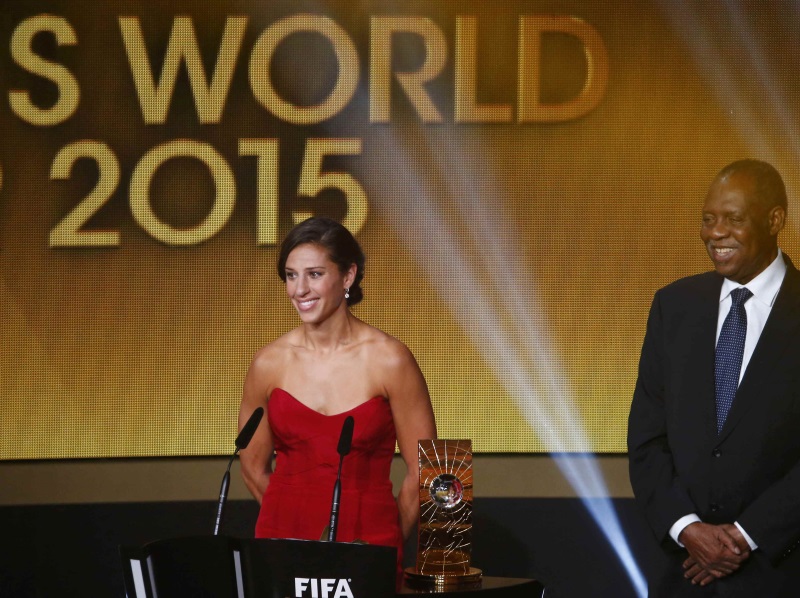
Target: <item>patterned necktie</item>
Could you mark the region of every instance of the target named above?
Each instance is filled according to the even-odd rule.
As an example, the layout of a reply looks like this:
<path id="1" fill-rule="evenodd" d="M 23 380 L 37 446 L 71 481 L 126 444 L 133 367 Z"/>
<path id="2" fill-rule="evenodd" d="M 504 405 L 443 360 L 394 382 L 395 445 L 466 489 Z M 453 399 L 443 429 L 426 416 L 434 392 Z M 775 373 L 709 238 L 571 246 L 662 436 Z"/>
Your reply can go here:
<path id="1" fill-rule="evenodd" d="M 751 291 L 744 287 L 735 289 L 731 292 L 732 304 L 729 312 L 724 321 L 717 344 L 715 354 L 715 381 L 717 432 L 719 434 L 723 426 L 735 396 L 738 387 L 747 327 L 747 317 L 744 304 L 752 295 Z"/>

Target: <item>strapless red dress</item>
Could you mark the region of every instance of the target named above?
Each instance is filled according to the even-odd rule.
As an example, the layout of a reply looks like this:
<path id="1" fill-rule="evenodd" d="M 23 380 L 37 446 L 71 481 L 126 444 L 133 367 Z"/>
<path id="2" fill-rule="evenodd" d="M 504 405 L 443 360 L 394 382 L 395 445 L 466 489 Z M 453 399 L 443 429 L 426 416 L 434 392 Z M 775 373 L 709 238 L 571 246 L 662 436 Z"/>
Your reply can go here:
<path id="1" fill-rule="evenodd" d="M 403 541 L 399 525 L 399 514 L 390 479 L 391 463 L 395 452 L 396 434 L 388 401 L 382 397 L 375 397 L 347 412 L 330 416 L 324 415 L 306 406 L 281 389 L 276 388 L 270 396 L 267 411 L 277 454 L 274 470 L 263 498 L 255 532 L 256 538 L 278 538 L 320 540 L 330 518 L 333 491 L 340 459 L 337 449 L 343 423 L 347 415 L 354 418 L 353 438 L 350 452 L 344 459 L 341 477 L 341 492 L 336 541 L 347 542 L 361 540 L 370 544 L 397 547 L 399 569 L 402 562 Z"/>

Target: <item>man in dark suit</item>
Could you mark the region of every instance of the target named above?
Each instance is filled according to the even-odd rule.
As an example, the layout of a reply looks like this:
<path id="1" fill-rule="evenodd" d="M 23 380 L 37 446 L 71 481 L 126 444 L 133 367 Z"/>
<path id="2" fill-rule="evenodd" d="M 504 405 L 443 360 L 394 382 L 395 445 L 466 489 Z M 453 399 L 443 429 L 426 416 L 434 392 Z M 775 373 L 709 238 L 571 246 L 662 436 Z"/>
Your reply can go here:
<path id="1" fill-rule="evenodd" d="M 714 180 L 704 202 L 701 236 L 716 270 L 676 281 L 656 293 L 649 316 L 629 420 L 628 439 L 631 486 L 649 524 L 668 556 L 669 567 L 651 588 L 651 596 L 800 596 L 800 509 L 800 273 L 778 248 L 777 237 L 785 223 L 787 204 L 784 184 L 775 168 L 761 161 L 742 160 L 725 167 Z"/>

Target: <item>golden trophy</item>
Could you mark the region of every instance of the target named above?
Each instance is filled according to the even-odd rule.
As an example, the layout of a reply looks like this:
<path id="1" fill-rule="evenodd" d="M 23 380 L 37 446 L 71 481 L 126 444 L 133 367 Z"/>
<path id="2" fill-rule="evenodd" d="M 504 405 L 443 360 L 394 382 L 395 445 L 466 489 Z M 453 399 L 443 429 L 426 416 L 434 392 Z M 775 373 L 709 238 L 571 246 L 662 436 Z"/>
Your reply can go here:
<path id="1" fill-rule="evenodd" d="M 481 584 L 482 571 L 471 566 L 472 505 L 473 496 L 472 453 L 470 440 L 420 440 L 418 444 L 420 479 L 419 492 L 420 510 L 418 530 L 418 545 L 416 566 L 405 569 L 405 578 L 409 587 L 428 589 L 477 586 Z"/>

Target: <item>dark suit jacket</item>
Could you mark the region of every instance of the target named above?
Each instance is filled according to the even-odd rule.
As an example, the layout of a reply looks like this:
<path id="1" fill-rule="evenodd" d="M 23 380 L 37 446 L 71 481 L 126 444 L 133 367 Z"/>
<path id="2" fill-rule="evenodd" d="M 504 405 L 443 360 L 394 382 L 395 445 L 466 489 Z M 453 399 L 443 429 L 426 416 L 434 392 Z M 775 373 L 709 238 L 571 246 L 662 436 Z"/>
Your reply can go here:
<path id="1" fill-rule="evenodd" d="M 628 441 L 631 481 L 634 494 L 656 536 L 667 550 L 679 549 L 667 531 L 682 516 L 695 512 L 706 523 L 738 522 L 756 542 L 766 564 L 800 582 L 800 551 L 793 552 L 800 540 L 800 274 L 787 258 L 787 273 L 743 378 L 721 434 L 716 434 L 714 379 L 714 349 L 722 277 L 715 272 L 684 278 L 658 291 L 652 304 L 640 361 L 639 374 L 629 418 Z"/>

